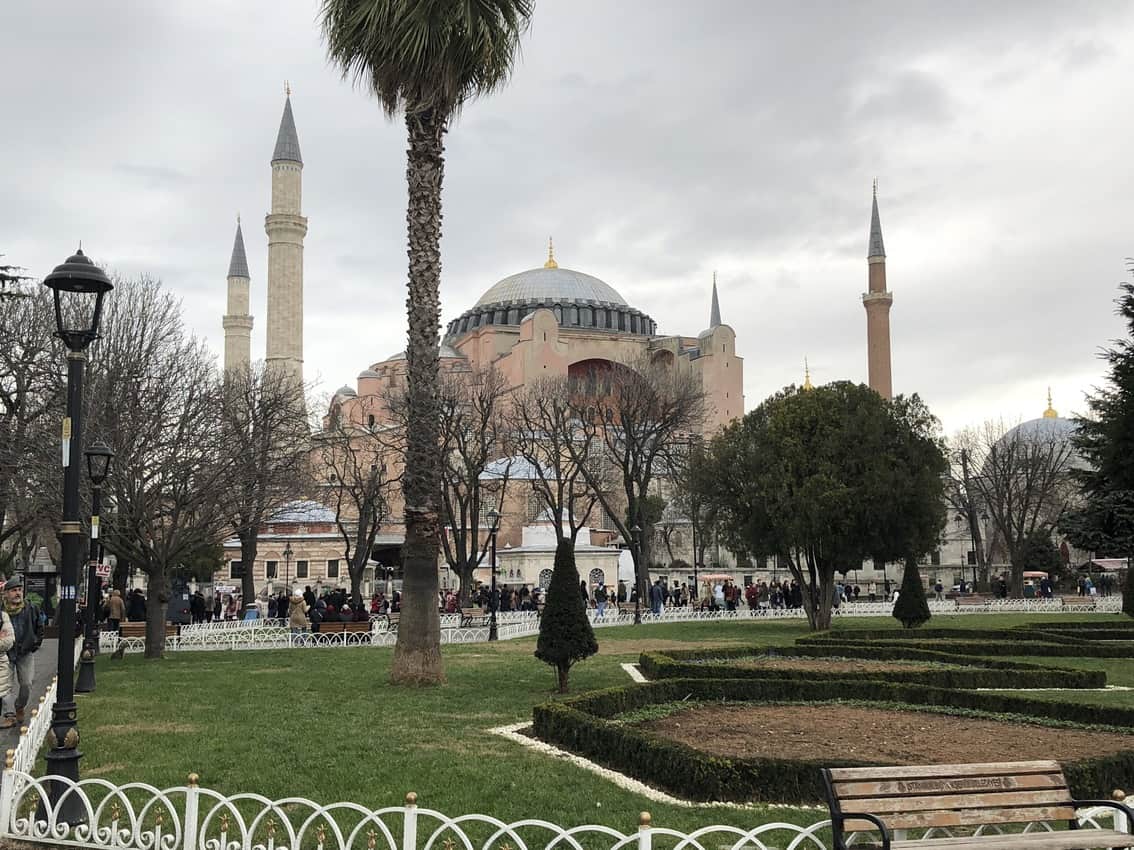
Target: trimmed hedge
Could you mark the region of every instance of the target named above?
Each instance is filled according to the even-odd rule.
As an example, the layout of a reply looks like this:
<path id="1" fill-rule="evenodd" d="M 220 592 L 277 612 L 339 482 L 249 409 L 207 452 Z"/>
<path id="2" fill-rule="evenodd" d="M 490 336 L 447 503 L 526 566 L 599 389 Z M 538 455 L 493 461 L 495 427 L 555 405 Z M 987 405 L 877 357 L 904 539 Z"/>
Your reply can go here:
<path id="1" fill-rule="evenodd" d="M 943 652 L 901 647 L 844 644 L 839 646 L 753 647 L 735 647 L 642 653 L 639 668 L 651 679 L 679 678 L 812 680 L 831 677 L 846 682 L 856 682 L 880 680 L 898 683 L 916 683 L 945 688 L 1101 688 L 1106 686 L 1106 672 L 1054 668 L 1031 664 L 955 657 Z M 816 658 L 838 657 L 886 661 L 920 661 L 955 665 L 955 667 L 921 671 L 908 670 L 847 672 L 839 671 L 748 669 L 721 665 L 688 663 L 697 660 L 730 659 L 750 657 L 758 655 Z"/>
<path id="2" fill-rule="evenodd" d="M 990 638 L 982 642 L 950 639 L 947 644 L 936 646 L 937 650 L 953 654 L 975 656 L 1008 656 L 1134 658 L 1134 644 L 1128 646 L 1116 645 L 1100 641 L 1086 641 L 1071 639 L 1061 643 L 1043 642 L 1041 634 L 1040 639 L 1014 641 L 1003 637 Z M 798 639 L 801 646 L 833 646 L 910 647 L 913 642 L 892 632 L 890 637 L 883 639 L 853 639 L 853 643 L 846 642 L 848 638 L 829 636 L 816 636 Z M 912 632 L 907 637 L 914 637 Z"/>
<path id="3" fill-rule="evenodd" d="M 533 727 L 536 737 L 688 799 L 707 801 L 737 801 L 816 802 L 825 799 L 818 766 L 863 766 L 871 763 L 834 758 L 814 762 L 786 759 L 753 758 L 747 759 L 715 756 L 610 720 L 620 714 L 649 705 L 689 700 L 748 702 L 758 704 L 837 701 L 846 695 L 848 682 L 835 679 L 820 681 L 772 679 L 664 679 L 655 682 L 601 690 L 561 702 L 538 705 L 533 710 Z M 1082 705 L 986 693 L 874 681 L 871 686 L 871 700 L 914 711 L 920 706 L 937 706 L 1081 723 Z M 1064 767 L 1074 795 L 1082 799 L 1107 796 L 1112 788 L 1134 785 L 1134 736 L 1129 749 L 1105 757 L 1068 762 Z M 1092 722 L 1125 731 L 1134 723 L 1134 709 L 1097 706 L 1090 709 Z"/>

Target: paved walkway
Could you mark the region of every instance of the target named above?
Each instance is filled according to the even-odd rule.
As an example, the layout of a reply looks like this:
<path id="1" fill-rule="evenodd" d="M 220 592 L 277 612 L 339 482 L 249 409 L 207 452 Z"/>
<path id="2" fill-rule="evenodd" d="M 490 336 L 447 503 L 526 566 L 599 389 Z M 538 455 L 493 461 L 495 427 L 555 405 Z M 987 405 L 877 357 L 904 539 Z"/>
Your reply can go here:
<path id="1" fill-rule="evenodd" d="M 57 665 L 57 641 L 53 639 L 45 639 L 41 647 L 35 654 L 35 675 L 26 711 L 25 726 L 30 718 L 31 709 L 38 707 L 39 699 L 45 692 L 55 674 Z M 0 729 L 0 770 L 3 766 L 2 754 L 8 749 L 16 747 L 19 737 L 19 727 L 8 729 Z M 6 696 L 4 702 L 4 709 L 9 711 L 11 704 Z"/>

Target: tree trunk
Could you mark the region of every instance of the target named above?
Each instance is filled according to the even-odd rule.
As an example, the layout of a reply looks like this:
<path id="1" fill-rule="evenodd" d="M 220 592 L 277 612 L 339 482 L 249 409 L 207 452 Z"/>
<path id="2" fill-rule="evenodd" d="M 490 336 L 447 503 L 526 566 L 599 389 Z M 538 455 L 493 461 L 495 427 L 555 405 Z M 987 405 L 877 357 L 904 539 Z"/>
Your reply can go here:
<path id="1" fill-rule="evenodd" d="M 558 682 L 558 693 L 567 693 L 569 689 L 569 678 L 570 664 L 562 663 L 557 666 Z"/>
<path id="2" fill-rule="evenodd" d="M 439 511 L 441 484 L 439 385 L 439 364 L 441 193 L 443 178 L 443 140 L 446 116 L 433 111 L 409 108 L 406 114 L 409 149 L 407 153 L 407 221 L 409 262 L 408 297 L 406 462 L 403 483 L 405 506 L 404 582 L 401 615 L 390 678 L 394 684 L 434 684 L 444 682 L 437 600 L 438 587 Z"/>
<path id="3" fill-rule="evenodd" d="M 253 571 L 258 551 L 258 529 L 253 528 L 244 530 L 240 535 L 242 572 L 241 589 L 244 607 L 255 600 L 256 594 Z"/>
<path id="4" fill-rule="evenodd" d="M 463 564 L 459 564 L 455 570 L 460 584 L 458 592 L 459 607 L 470 607 L 472 600 L 471 596 L 475 580 L 474 575 L 474 571 L 477 565 L 474 561 L 467 561 Z"/>
<path id="5" fill-rule="evenodd" d="M 148 659 L 157 659 L 162 657 L 165 643 L 166 612 L 169 598 L 167 591 L 167 581 L 163 572 L 147 573 L 148 579 L 146 609 L 146 641 L 144 657 Z"/>
<path id="6" fill-rule="evenodd" d="M 361 583 L 365 570 L 368 554 L 359 555 L 360 549 L 356 548 L 355 557 L 347 562 L 348 573 L 350 584 L 350 595 L 353 603 L 357 605 L 361 603 L 362 599 L 361 594 Z"/>

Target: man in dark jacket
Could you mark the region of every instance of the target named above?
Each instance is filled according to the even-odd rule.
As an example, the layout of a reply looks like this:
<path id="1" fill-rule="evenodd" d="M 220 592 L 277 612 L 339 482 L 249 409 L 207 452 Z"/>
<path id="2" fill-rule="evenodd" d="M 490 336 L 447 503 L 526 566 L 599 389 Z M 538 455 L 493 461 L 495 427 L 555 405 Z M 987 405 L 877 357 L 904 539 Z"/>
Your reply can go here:
<path id="1" fill-rule="evenodd" d="M 24 587 L 20 576 L 8 580 L 3 587 L 3 607 L 13 624 L 16 639 L 7 654 L 11 667 L 10 692 L 11 702 L 0 723 L 0 728 L 11 728 L 23 723 L 31 685 L 34 678 L 34 654 L 41 644 L 44 636 L 42 619 L 38 609 L 24 599 Z"/>

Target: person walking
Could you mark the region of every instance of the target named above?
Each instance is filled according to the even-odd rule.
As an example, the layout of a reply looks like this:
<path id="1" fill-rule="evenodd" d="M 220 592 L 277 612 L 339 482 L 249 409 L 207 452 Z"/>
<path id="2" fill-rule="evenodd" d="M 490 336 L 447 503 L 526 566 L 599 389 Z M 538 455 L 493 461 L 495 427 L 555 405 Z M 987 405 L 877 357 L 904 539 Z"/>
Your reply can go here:
<path id="1" fill-rule="evenodd" d="M 111 631 L 118 632 L 121 621 L 126 618 L 126 608 L 119 589 L 114 589 L 107 603 L 107 620 L 108 626 Z"/>
<path id="2" fill-rule="evenodd" d="M 663 606 L 665 593 L 660 577 L 650 588 L 649 595 L 652 613 L 656 615 L 661 615 Z"/>
<path id="3" fill-rule="evenodd" d="M 0 653 L 6 653 L 11 650 L 15 642 L 15 633 L 13 624 L 7 612 L 0 606 Z M 9 663 L 0 663 L 0 695 L 7 695 L 11 687 L 11 672 Z"/>
<path id="4" fill-rule="evenodd" d="M 601 619 L 604 615 L 605 609 L 608 599 L 608 595 L 604 584 L 600 582 L 596 587 L 594 593 L 594 598 L 596 609 L 596 617 Z"/>
<path id="5" fill-rule="evenodd" d="M 12 625 L 14 639 L 7 651 L 9 666 L 9 689 L 1 695 L 10 702 L 10 711 L 4 712 L 0 728 L 11 728 L 22 724 L 34 676 L 34 655 L 43 641 L 43 623 L 38 608 L 24 599 L 24 586 L 21 578 L 17 576 L 5 583 L 3 587 L 3 611 Z"/>
<path id="6" fill-rule="evenodd" d="M 306 644 L 306 634 L 308 626 L 308 620 L 307 615 L 308 607 L 302 595 L 297 593 L 289 598 L 288 613 L 288 623 L 292 644 Z"/>

